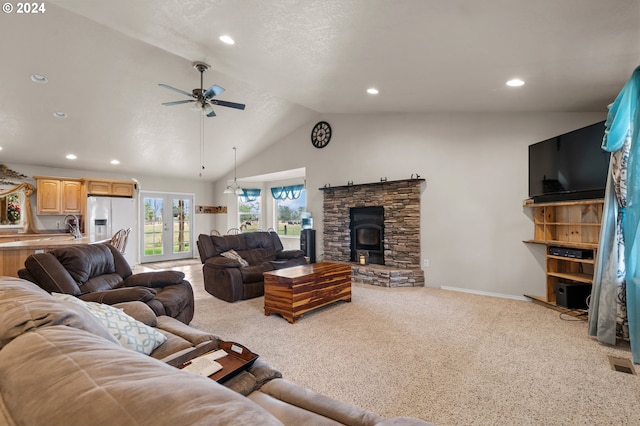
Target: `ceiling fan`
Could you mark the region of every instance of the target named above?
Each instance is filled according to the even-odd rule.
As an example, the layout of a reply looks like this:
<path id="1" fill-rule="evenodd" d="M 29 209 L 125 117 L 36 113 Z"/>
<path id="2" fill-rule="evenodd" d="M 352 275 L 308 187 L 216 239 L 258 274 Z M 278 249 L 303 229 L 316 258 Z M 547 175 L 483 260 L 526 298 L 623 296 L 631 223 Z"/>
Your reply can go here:
<path id="1" fill-rule="evenodd" d="M 212 107 L 216 105 L 244 110 L 246 106 L 243 104 L 213 99 L 216 96 L 220 95 L 225 89 L 215 84 L 205 90 L 203 87 L 203 74 L 211 67 L 203 62 L 197 61 L 193 63 L 193 67 L 200 72 L 200 88 L 193 89 L 192 94 L 165 84 L 158 84 L 160 86 L 192 98 L 187 100 L 175 101 L 162 103 L 162 105 L 169 106 L 187 103 L 194 103 L 194 110 L 201 111 L 209 117 L 213 117 L 216 115 Z"/>

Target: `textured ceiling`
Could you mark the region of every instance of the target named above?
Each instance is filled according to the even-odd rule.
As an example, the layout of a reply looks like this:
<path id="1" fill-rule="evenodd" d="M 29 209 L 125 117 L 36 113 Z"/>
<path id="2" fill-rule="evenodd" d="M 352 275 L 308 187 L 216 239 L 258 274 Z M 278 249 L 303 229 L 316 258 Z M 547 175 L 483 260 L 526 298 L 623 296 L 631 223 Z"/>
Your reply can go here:
<path id="1" fill-rule="evenodd" d="M 157 87 L 161 82 L 189 92 L 199 86 L 199 74 L 190 65 L 195 60 L 213 65 L 204 76 L 205 88 L 215 83 L 227 89 L 220 99 L 247 104 L 246 111 L 217 107 L 217 117 L 205 119 L 204 179 L 216 180 L 233 168 L 233 146 L 238 146 L 238 163 L 324 113 L 440 112 L 604 111 L 640 61 L 640 0 L 539 0 L 534 2 L 521 0 L 321 0 L 315 1 L 269 0 L 51 0 L 44 15 L 0 15 L 1 74 L 4 82 L 0 87 L 0 158 L 5 162 L 134 173 L 197 177 L 200 170 L 200 118 L 185 105 L 165 107 L 160 103 L 183 99 L 179 94 Z M 517 76 L 526 80 L 526 86 L 513 90 L 503 85 L 507 79 Z M 49 83 L 41 86 L 28 80 L 32 73 L 47 75 Z M 230 47 L 217 40 L 220 34 L 230 34 L 237 42 Z M 368 86 L 376 86 L 381 92 L 375 98 L 364 92 Z M 53 118 L 52 111 L 64 111 L 70 116 L 63 120 Z M 72 164 L 63 157 L 69 151 L 80 157 Z M 113 157 L 122 161 L 116 169 L 107 162 Z"/>

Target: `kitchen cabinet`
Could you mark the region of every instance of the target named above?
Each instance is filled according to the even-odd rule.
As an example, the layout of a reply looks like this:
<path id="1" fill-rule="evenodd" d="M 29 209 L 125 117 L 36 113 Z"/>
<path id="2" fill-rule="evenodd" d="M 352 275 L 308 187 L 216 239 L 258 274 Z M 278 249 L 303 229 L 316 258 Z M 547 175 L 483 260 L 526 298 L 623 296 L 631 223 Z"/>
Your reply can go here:
<path id="1" fill-rule="evenodd" d="M 80 214 L 82 210 L 82 181 L 79 179 L 73 179 L 50 177 L 35 177 L 36 181 L 36 210 L 38 215 L 55 215 Z"/>

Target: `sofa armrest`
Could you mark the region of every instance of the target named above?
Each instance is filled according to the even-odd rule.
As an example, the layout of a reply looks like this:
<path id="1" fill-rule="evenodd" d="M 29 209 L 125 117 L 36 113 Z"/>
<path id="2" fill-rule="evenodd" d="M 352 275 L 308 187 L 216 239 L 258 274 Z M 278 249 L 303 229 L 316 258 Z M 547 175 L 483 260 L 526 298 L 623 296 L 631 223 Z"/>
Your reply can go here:
<path id="1" fill-rule="evenodd" d="M 123 288 L 112 289 L 99 292 L 86 293 L 78 296 L 81 300 L 89 302 L 96 302 L 111 305 L 118 303 L 135 301 L 146 302 L 153 299 L 157 293 L 153 288 L 139 287 L 121 287 Z"/>
<path id="2" fill-rule="evenodd" d="M 259 391 L 276 399 L 328 418 L 345 425 L 374 425 L 383 421 L 384 418 L 372 412 L 326 396 L 302 387 L 281 378 L 274 378 L 262 386 Z"/>
<path id="3" fill-rule="evenodd" d="M 276 259 L 292 259 L 304 257 L 304 251 L 302 250 L 284 250 L 277 253 L 276 254 Z"/>
<path id="4" fill-rule="evenodd" d="M 216 256 L 206 260 L 205 265 L 218 269 L 225 268 L 238 268 L 243 267 L 237 260 L 228 258 L 221 256 Z"/>
<path id="5" fill-rule="evenodd" d="M 156 271 L 139 273 L 131 275 L 124 280 L 122 284 L 123 287 L 136 287 L 140 286 L 153 288 L 154 287 L 164 287 L 170 285 L 175 285 L 179 284 L 184 280 L 185 274 L 180 271 L 170 271 Z"/>

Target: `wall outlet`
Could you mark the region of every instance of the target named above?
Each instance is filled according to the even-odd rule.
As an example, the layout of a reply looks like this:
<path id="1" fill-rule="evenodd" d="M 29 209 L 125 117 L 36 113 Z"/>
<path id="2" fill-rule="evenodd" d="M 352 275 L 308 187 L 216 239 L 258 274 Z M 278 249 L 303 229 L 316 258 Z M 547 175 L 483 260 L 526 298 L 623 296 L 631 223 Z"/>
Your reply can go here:
<path id="1" fill-rule="evenodd" d="M 423 259 L 423 266 L 425 267 L 429 267 L 429 260 L 427 259 Z"/>

